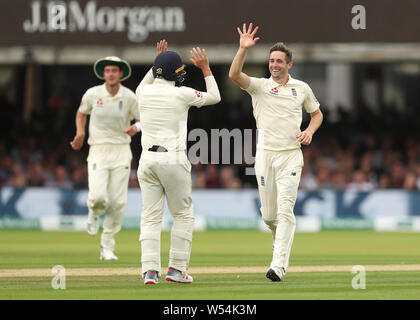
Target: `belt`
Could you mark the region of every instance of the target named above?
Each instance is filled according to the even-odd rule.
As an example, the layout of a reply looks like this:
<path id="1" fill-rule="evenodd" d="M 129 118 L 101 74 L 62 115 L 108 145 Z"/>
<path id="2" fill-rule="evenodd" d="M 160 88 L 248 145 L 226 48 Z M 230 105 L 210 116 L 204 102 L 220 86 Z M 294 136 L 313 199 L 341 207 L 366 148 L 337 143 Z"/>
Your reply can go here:
<path id="1" fill-rule="evenodd" d="M 148 151 L 155 152 L 168 152 L 168 150 L 164 147 L 156 145 L 153 145 L 152 147 L 148 149 Z"/>

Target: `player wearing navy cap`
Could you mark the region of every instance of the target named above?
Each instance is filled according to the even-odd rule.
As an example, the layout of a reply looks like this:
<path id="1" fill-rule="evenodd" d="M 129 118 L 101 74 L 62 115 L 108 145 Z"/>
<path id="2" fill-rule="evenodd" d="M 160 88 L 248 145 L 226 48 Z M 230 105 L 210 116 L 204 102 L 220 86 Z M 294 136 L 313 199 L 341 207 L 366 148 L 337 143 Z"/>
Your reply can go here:
<path id="1" fill-rule="evenodd" d="M 165 51 L 156 57 L 153 67 L 142 80 L 136 91 L 139 100 L 140 114 L 142 121 L 142 152 L 139 165 L 138 174 L 143 204 L 140 229 L 141 255 L 142 272 L 145 284 L 157 284 L 161 271 L 160 239 L 165 197 L 174 221 L 171 231 L 171 240 L 169 256 L 169 267 L 165 280 L 184 283 L 191 283 L 194 279 L 186 272 L 189 264 L 194 223 L 193 204 L 191 194 L 191 165 L 186 155 L 187 125 L 188 111 L 191 106 L 201 107 L 218 103 L 220 99 L 218 87 L 210 69 L 206 51 L 195 47 L 191 52 L 191 62 L 202 71 L 206 85 L 207 91 L 202 92 L 181 85 L 185 76 L 185 67 L 180 57 L 176 52 Z M 167 42 L 162 40 L 159 44 L 166 49 Z"/>

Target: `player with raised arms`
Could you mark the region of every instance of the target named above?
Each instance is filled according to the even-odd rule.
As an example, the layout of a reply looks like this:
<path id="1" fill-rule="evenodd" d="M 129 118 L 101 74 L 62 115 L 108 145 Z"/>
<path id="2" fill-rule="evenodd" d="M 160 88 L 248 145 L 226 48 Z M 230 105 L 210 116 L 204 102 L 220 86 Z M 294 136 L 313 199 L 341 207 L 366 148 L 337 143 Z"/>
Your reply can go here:
<path id="1" fill-rule="evenodd" d="M 283 281 L 287 269 L 295 230 L 296 222 L 293 210 L 296 201 L 302 168 L 304 164 L 300 144 L 307 145 L 311 143 L 313 135 L 322 123 L 323 116 L 318 103 L 311 89 L 305 82 L 292 78 L 289 73 L 292 66 L 292 52 L 282 43 L 277 43 L 270 49 L 268 65 L 271 78 L 257 78 L 249 76 L 242 71 L 247 51 L 256 44 L 259 39 L 256 35 L 258 28 L 251 23 L 248 27 L 244 23 L 242 30 L 237 28 L 240 38 L 240 45 L 231 65 L 229 76 L 234 83 L 251 95 L 254 115 L 258 132 L 258 141 L 255 162 L 255 171 L 261 202 L 261 211 L 264 222 L 270 228 L 273 238 L 273 254 L 271 264 L 265 276 L 273 281 Z M 302 105 L 312 118 L 306 130 L 300 131 L 302 119 Z"/>
<path id="2" fill-rule="evenodd" d="M 193 277 L 186 272 L 189 264 L 194 223 L 193 204 L 192 200 L 191 165 L 186 155 L 187 125 L 188 112 L 191 106 L 199 107 L 216 104 L 220 101 L 220 95 L 217 84 L 210 68 L 206 51 L 199 48 L 191 49 L 191 62 L 202 71 L 206 86 L 206 93 L 182 85 L 186 72 L 180 56 L 176 52 L 166 51 L 167 43 L 163 40 L 157 44 L 165 50 L 156 57 L 152 68 L 141 82 L 136 91 L 138 97 L 142 124 L 142 152 L 138 170 L 138 177 L 140 185 L 143 206 L 141 216 L 141 224 L 140 231 L 142 273 L 145 284 L 157 284 L 161 274 L 160 247 L 160 240 L 165 197 L 174 221 L 171 230 L 171 238 L 169 256 L 169 266 L 165 280 L 182 283 L 193 283 Z"/>

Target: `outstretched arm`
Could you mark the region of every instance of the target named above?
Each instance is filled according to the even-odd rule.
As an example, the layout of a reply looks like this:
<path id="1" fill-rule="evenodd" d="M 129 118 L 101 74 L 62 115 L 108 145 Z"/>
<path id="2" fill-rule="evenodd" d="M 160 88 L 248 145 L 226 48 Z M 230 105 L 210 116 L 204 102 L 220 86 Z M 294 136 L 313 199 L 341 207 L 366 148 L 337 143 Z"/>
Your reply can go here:
<path id="1" fill-rule="evenodd" d="M 154 81 L 153 72 L 152 68 L 151 68 L 144 77 L 139 86 L 139 87 L 148 84 L 152 84 Z M 166 40 L 161 40 L 156 44 L 157 54 L 158 55 L 167 50 L 167 46 L 168 44 Z"/>
<path id="2" fill-rule="evenodd" d="M 157 42 L 156 47 L 157 51 L 157 55 L 159 55 L 161 53 L 168 50 L 167 49 L 168 44 L 166 40 L 159 40 L 161 41 Z"/>
<path id="3" fill-rule="evenodd" d="M 215 104 L 219 103 L 221 99 L 219 90 L 217 84 L 213 75 L 211 71 L 208 58 L 205 49 L 201 50 L 198 46 L 197 48 L 193 48 L 190 52 L 192 58 L 190 59 L 195 66 L 201 69 L 205 80 L 207 93 L 206 100 L 204 105 L 208 105 Z"/>
<path id="4" fill-rule="evenodd" d="M 259 28 L 257 25 L 253 30 L 253 25 L 254 24 L 250 23 L 247 31 L 246 24 L 243 24 L 242 32 L 238 26 L 237 30 L 240 37 L 240 45 L 238 51 L 233 60 L 229 73 L 229 78 L 239 86 L 244 89 L 248 88 L 250 83 L 250 79 L 248 75 L 242 72 L 243 67 L 246 55 L 249 48 L 255 45 L 260 38 L 255 36 Z"/>
<path id="5" fill-rule="evenodd" d="M 204 78 L 208 77 L 213 75 L 210 68 L 208 59 L 207 54 L 205 49 L 201 50 L 198 46 L 197 48 L 194 48 L 190 51 L 191 57 L 190 59 L 194 65 L 202 71 Z"/>

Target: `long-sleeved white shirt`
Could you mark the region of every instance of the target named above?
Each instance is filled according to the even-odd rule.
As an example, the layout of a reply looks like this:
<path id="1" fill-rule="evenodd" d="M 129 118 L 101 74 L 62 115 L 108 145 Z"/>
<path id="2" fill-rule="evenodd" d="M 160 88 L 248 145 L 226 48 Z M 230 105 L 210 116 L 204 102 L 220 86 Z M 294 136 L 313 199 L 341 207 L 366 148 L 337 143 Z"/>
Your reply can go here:
<path id="1" fill-rule="evenodd" d="M 165 148 L 170 152 L 180 152 L 186 150 L 187 132 L 187 125 L 188 111 L 191 106 L 201 107 L 207 105 L 217 104 L 221 100 L 217 84 L 213 76 L 205 77 L 207 92 L 201 92 L 189 87 L 176 87 L 175 82 L 169 81 L 159 78 L 153 79 L 152 69 L 146 75 L 136 90 L 136 94 L 138 99 L 140 114 L 140 119 L 142 126 L 142 146 L 143 150 L 147 150 L 155 145 L 161 146 Z"/>

